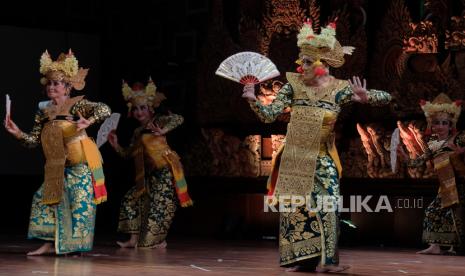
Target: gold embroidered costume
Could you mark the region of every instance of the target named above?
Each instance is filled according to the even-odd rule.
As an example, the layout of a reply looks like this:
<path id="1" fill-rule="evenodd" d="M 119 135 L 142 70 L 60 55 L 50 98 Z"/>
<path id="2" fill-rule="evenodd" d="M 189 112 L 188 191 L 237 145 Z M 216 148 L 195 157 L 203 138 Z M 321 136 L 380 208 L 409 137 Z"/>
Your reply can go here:
<path id="1" fill-rule="evenodd" d="M 120 214 L 118 232 L 139 234 L 138 247 L 153 247 L 164 242 L 167 235 L 178 204 L 184 207 L 191 206 L 192 202 L 187 192 L 187 186 L 179 156 L 169 147 L 165 136 L 155 134 L 144 126 L 136 128 L 129 148 L 117 150 L 121 156 L 134 159 L 135 167 L 135 186 L 128 191 L 123 199 Z M 161 101 L 165 99 L 164 95 L 156 90 L 154 83 L 150 79 L 148 84 L 145 88 L 137 84 L 131 88 L 124 82 L 123 87 L 123 95 L 128 102 L 129 109 L 138 105 L 146 105 L 152 110 L 160 105 Z M 168 132 L 183 123 L 183 117 L 174 113 L 168 115 L 155 115 L 152 119 L 153 124 Z"/>
<path id="2" fill-rule="evenodd" d="M 438 178 L 439 184 L 438 194 L 436 197 L 425 210 L 425 218 L 423 224 L 423 241 L 430 244 L 449 245 L 455 246 L 456 250 L 464 251 L 465 229 L 465 210 L 464 206 L 465 196 L 463 187 L 465 172 L 465 164 L 463 160 L 463 154 L 455 152 L 455 148 L 461 148 L 465 147 L 465 132 L 456 132 L 456 124 L 461 112 L 461 102 L 452 102 L 447 95 L 441 93 L 431 102 L 422 102 L 421 105 L 427 120 L 427 128 L 425 132 L 428 137 L 427 143 L 429 151 L 425 154 L 413 162 L 416 166 L 423 165 L 425 161 L 432 160 L 434 171 Z M 446 139 L 440 140 L 435 133 L 432 133 L 432 125 L 434 120 L 442 120 L 450 121 L 450 128 L 449 135 Z"/>
<path id="3" fill-rule="evenodd" d="M 88 251 L 92 249 L 95 220 L 96 204 L 106 200 L 106 192 L 104 184 L 101 157 L 96 145 L 87 135 L 85 130 L 77 131 L 76 123 L 67 119 L 76 118 L 80 115 L 92 122 L 100 122 L 110 115 L 110 108 L 104 104 L 91 102 L 80 96 L 67 99 L 62 105 L 55 105 L 51 101 L 41 102 L 35 117 L 35 123 L 30 133 L 21 133 L 19 138 L 25 146 L 32 147 L 42 144 L 46 162 L 45 167 L 44 182 L 33 198 L 28 237 L 55 241 L 55 253 L 60 254 L 78 251 Z M 63 54 L 54 62 L 46 51 L 42 56 L 40 71 L 45 77 L 41 81 L 44 85 L 49 81 L 61 81 L 79 90 L 84 88 L 87 69 L 78 68 L 78 63 L 73 53 Z"/>
<path id="4" fill-rule="evenodd" d="M 303 75 L 295 73 L 287 73 L 286 77 L 288 81 L 279 92 L 276 98 L 271 104 L 266 106 L 257 101 L 250 102 L 251 107 L 262 121 L 268 123 L 272 122 L 286 109 L 291 108 L 291 115 L 287 130 L 285 144 L 273 162 L 274 166 L 269 179 L 269 194 L 278 197 L 301 196 L 310 198 L 312 208 L 315 208 L 320 196 L 329 196 L 335 201 L 339 196 L 339 179 L 341 175 L 341 166 L 334 142 L 334 125 L 342 106 L 350 102 L 353 94 L 349 82 L 332 78 L 325 87 L 308 86 L 303 81 Z M 282 266 L 299 264 L 303 261 L 318 259 L 322 265 L 338 265 L 337 247 L 338 233 L 338 212 L 327 212 L 323 210 L 316 212 L 311 212 L 305 207 L 297 207 L 296 210 L 280 213 L 280 262 Z M 314 34 L 310 22 L 305 22 L 298 36 L 298 45 L 301 51 L 300 56 L 307 56 L 316 62 L 325 61 L 331 66 L 338 67 L 344 63 L 344 54 L 354 49 L 349 47 L 341 47 L 335 38 L 335 25 L 331 24 L 324 28 L 319 35 Z M 375 105 L 388 104 L 391 98 L 389 94 L 382 91 L 370 90 L 367 95 L 369 103 Z"/>

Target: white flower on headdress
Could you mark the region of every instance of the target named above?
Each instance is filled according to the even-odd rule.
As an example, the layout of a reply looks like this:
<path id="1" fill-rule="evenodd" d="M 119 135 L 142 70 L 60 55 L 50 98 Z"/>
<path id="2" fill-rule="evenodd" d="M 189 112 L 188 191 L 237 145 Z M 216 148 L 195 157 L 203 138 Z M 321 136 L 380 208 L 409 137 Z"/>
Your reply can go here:
<path id="1" fill-rule="evenodd" d="M 355 47 L 343 46 L 340 45 L 336 38 L 336 22 L 330 22 L 327 26 L 322 28 L 320 34 L 314 34 L 311 23 L 308 19 L 303 25 L 297 36 L 297 45 L 300 49 L 299 57 L 305 55 L 318 62 L 321 60 L 326 62 L 330 67 L 337 68 L 342 66 L 345 63 L 344 54 L 351 54 Z"/>
<path id="2" fill-rule="evenodd" d="M 315 41 L 319 44 L 317 47 L 327 47 L 334 50 L 334 46 L 336 42 L 336 37 L 335 26 L 333 27 L 329 25 L 326 27 L 322 28 L 320 33 Z"/>
<path id="3" fill-rule="evenodd" d="M 311 42 L 315 37 L 312 26 L 312 22 L 308 19 L 303 25 L 297 37 L 297 44 L 299 48 L 305 44 L 310 44 L 310 40 Z"/>
<path id="4" fill-rule="evenodd" d="M 303 25 L 297 37 L 297 44 L 299 48 L 307 44 L 308 45 L 319 48 L 327 48 L 334 49 L 336 41 L 335 23 L 333 22 L 322 28 L 320 34 L 315 34 L 313 31 L 312 24 L 308 19 Z"/>

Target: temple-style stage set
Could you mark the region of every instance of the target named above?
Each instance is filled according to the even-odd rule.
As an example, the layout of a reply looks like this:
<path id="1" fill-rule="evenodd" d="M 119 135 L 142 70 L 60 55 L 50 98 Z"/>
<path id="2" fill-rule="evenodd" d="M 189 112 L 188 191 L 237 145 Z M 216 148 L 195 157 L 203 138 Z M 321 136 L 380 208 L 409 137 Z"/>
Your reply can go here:
<path id="1" fill-rule="evenodd" d="M 152 1 L 145 7 L 129 3 L 106 7 L 102 0 L 92 5 L 92 13 L 66 11 L 79 22 L 61 26 L 45 22 L 37 28 L 61 34 L 52 56 L 57 63 L 58 54 L 72 48 L 82 67 L 91 67 L 83 95 L 95 102 L 102 102 L 121 115 L 115 134 L 125 148 L 140 134 L 134 108 L 140 104 L 137 97 L 150 97 L 151 85 L 166 98 L 155 104 L 146 104 L 147 108 L 162 109 L 173 129 L 155 144 L 170 154 L 166 162 L 170 172 L 149 172 L 135 151 L 129 154 L 109 142 L 100 147 L 108 201 L 98 205 L 95 217 L 95 234 L 92 251 L 58 255 L 26 256 L 27 252 L 42 246 L 40 241 L 27 239 L 32 197 L 44 180 L 43 159 L 39 151 L 26 151 L 5 130 L 0 134 L 4 153 L 0 178 L 3 187 L 2 222 L 0 229 L 0 275 L 299 275 L 319 272 L 291 272 L 286 270 L 292 264 L 302 265 L 305 257 L 288 260 L 283 255 L 283 225 L 289 223 L 297 237 L 286 237 L 286 241 L 297 241 L 312 231 L 297 230 L 297 222 L 288 222 L 277 212 L 265 212 L 268 180 L 284 145 L 293 143 L 288 132 L 293 106 L 281 112 L 273 123 L 262 123 L 242 94 L 244 86 L 215 74 L 220 64 L 231 55 L 246 51 L 258 53 L 272 61 L 281 75 L 255 84 L 255 94 L 260 106 L 271 106 L 287 83 L 286 72 L 295 72 L 303 59 L 297 37 L 305 21 L 316 35 L 334 22 L 337 45 L 355 47 L 350 55 L 343 55 L 344 65 L 328 69 L 334 79 L 347 80 L 355 76 L 366 79 L 369 88 L 389 93 L 392 99 L 387 104 L 376 106 L 356 102 L 342 106 L 325 150 L 330 151 L 333 140 L 342 168 L 339 189 L 345 207 L 361 207 L 350 199 L 368 199 L 366 203 L 373 211 L 382 199 L 391 205 L 378 212 L 359 211 L 339 212 L 339 237 L 336 246 L 341 264 L 351 266 L 339 274 L 356 275 L 465 275 L 465 188 L 465 121 L 460 113 L 465 95 L 465 0 L 390 0 L 374 1 L 352 0 L 210 0 Z M 163 206 L 164 213 L 144 210 L 133 219 L 130 188 L 138 198 L 137 178 L 144 173 L 156 182 L 173 181 L 170 194 L 151 207 Z M 12 116 L 24 132 L 30 130 L 38 102 L 45 99 L 46 93 L 28 96 L 42 88 L 37 84 L 34 91 L 19 91 L 15 84 L 0 85 L 0 91 L 12 97 Z M 26 81 L 38 84 L 39 54 L 46 50 L 41 48 L 28 61 L 20 60 L 35 71 Z M 0 28 L 0 34 L 11 35 L 17 27 L 34 30 L 34 18 L 21 25 L 9 16 L 5 25 L 16 25 L 12 30 Z M 140 231 L 146 231 L 147 238 L 135 237 L 138 248 L 121 248 L 117 243 Z M 416 254 L 432 244 L 438 245 L 436 254 Z M 449 128 L 443 140 L 437 128 L 445 119 Z M 150 216 L 149 226 L 133 227 L 140 217 Z M 164 128 L 164 116 L 151 126 L 152 133 Z M 88 135 L 95 138 L 100 127 L 89 126 Z M 310 223 L 315 235 L 327 235 Z M 304 251 L 311 249 L 303 242 L 295 246 Z M 144 91 L 129 85 L 141 81 Z M 323 253 L 326 241 L 314 246 Z M 153 222 L 166 215 L 161 227 Z M 8 40 L 9 52 L 15 48 L 14 41 Z M 163 238 L 149 236 L 155 232 L 163 232 Z M 437 113 L 449 114 L 446 119 L 435 117 Z M 145 193 L 151 191 L 145 179 Z M 145 169 L 138 170 L 138 159 Z M 315 151 L 321 156 L 321 147 Z"/>

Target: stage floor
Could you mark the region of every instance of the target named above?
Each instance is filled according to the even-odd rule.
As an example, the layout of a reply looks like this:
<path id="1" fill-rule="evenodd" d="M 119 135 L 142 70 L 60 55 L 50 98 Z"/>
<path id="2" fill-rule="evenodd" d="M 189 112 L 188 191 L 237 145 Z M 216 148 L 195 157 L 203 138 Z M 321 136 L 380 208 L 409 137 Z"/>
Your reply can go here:
<path id="1" fill-rule="evenodd" d="M 44 256 L 28 257 L 24 254 L 39 245 L 39 243 L 15 238 L 15 240 L 0 240 L 0 275 L 77 275 L 81 276 L 108 275 L 206 275 L 300 275 L 304 274 L 287 272 L 278 266 L 278 250 L 275 241 L 246 241 L 236 242 L 188 240 L 169 240 L 167 249 L 144 250 L 120 249 L 113 245 L 113 242 L 99 242 L 91 253 L 86 253 L 84 257 Z M 409 249 L 377 248 L 343 248 L 340 255 L 341 263 L 351 265 L 351 269 L 339 274 L 352 275 L 436 275 L 465 275 L 465 256 L 428 256 L 415 254 L 415 250 Z"/>

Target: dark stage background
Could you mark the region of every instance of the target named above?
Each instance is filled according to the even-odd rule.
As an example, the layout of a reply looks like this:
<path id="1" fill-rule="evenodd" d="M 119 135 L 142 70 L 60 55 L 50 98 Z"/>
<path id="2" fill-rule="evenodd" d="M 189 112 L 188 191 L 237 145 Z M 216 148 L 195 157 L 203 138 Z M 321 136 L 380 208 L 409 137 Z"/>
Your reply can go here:
<path id="1" fill-rule="evenodd" d="M 258 121 L 240 96 L 241 87 L 219 79 L 211 69 L 219 64 L 210 58 L 211 54 L 224 58 L 235 52 L 256 49 L 244 42 L 242 17 L 260 21 L 268 0 L 199 0 L 105 1 L 101 0 L 10 2 L 0 3 L 0 113 L 4 114 L 3 94 L 10 93 L 13 103 L 13 118 L 24 131 L 31 127 L 37 104 L 43 97 L 39 71 L 39 57 L 46 48 L 54 59 L 60 53 L 72 48 L 82 67 L 90 68 L 84 93 L 88 98 L 108 103 L 113 111 L 123 114 L 118 133 L 122 144 L 127 144 L 136 122 L 125 119 L 127 110 L 121 94 L 121 80 L 146 82 L 151 75 L 159 90 L 168 97 L 165 107 L 185 117 L 185 124 L 168 135 L 169 144 L 178 152 L 186 166 L 189 187 L 196 206 L 178 211 L 170 235 L 177 235 L 237 239 L 241 238 L 254 239 L 276 237 L 278 229 L 278 215 L 264 214 L 262 197 L 266 189 L 266 177 L 224 177 L 212 174 L 210 155 L 189 155 L 204 146 L 199 141 L 203 134 L 202 129 L 220 128 L 228 135 L 234 135 L 242 139 L 248 135 L 282 133 L 286 126 L 281 123 L 266 126 Z M 33 193 L 41 185 L 43 161 L 40 148 L 32 150 L 23 148 L 5 131 L 0 131 L 0 168 L 1 202 L 0 234 L 17 234 L 26 236 L 30 204 Z M 395 244 L 418 246 L 421 241 L 422 209 L 399 211 L 394 214 L 358 214 L 353 217 L 362 228 L 356 230 L 343 227 L 343 242 L 350 245 L 365 243 L 378 245 Z M 132 163 L 121 159 L 105 144 L 102 148 L 109 200 L 98 207 L 96 237 L 115 236 L 121 198 L 132 184 Z M 361 5 L 367 12 L 366 34 L 367 58 L 366 66 L 358 71 L 366 76 L 380 64 L 372 64 L 379 32 L 389 7 L 394 1 L 387 0 L 369 1 L 355 0 L 347 1 L 315 1 L 320 7 L 322 23 L 336 10 L 345 8 L 351 11 Z M 409 179 L 380 180 L 365 178 L 343 178 L 342 191 L 347 194 L 390 194 L 392 198 L 423 197 L 426 204 L 436 194 L 435 181 L 418 181 L 412 186 Z M 339 130 L 344 139 L 340 139 L 340 149 L 349 151 L 349 139 L 357 137 L 356 122 L 377 122 L 393 127 L 397 118 L 387 109 L 372 110 L 356 107 L 342 114 Z M 404 3 L 413 22 L 424 18 L 423 0 L 395 1 Z M 296 59 L 296 48 L 288 53 L 276 47 L 271 53 L 292 62 Z M 445 1 L 452 7 L 462 7 L 458 1 Z M 288 37 L 278 37 L 283 41 L 296 40 L 294 34 Z M 301 6 L 308 7 L 309 1 L 301 0 Z M 89 132 L 94 135 L 97 129 L 93 127 Z M 226 49 L 224 43 L 232 46 Z M 223 44 L 213 44 L 220 40 Z M 212 86 L 217 88 L 211 93 Z"/>

